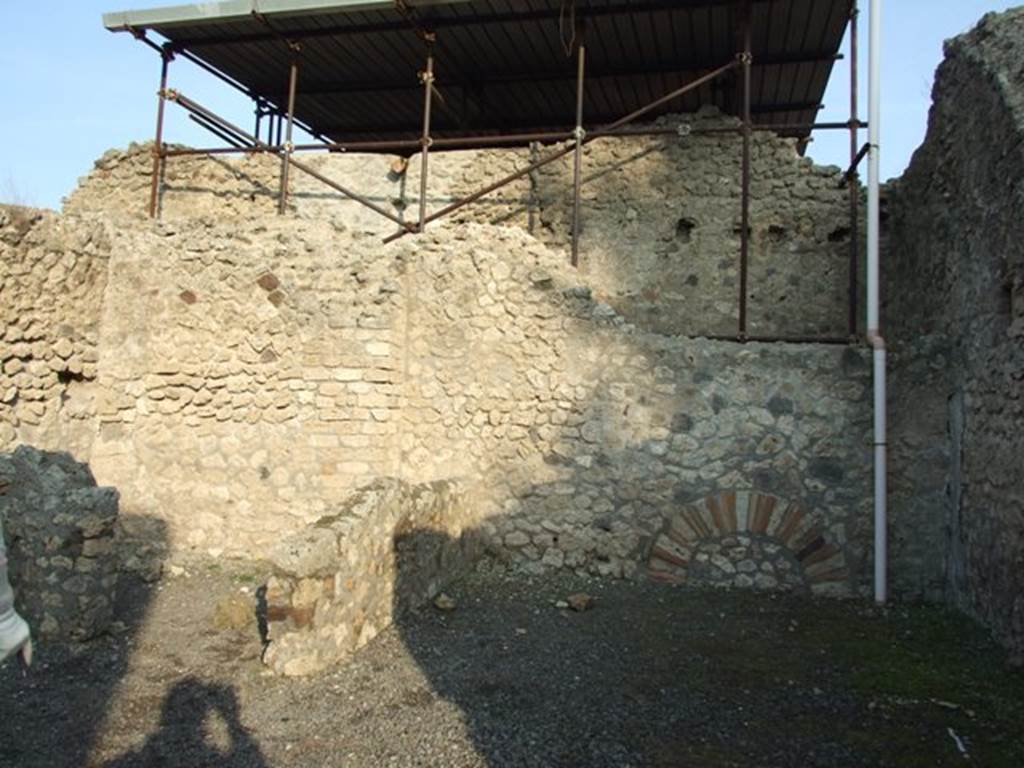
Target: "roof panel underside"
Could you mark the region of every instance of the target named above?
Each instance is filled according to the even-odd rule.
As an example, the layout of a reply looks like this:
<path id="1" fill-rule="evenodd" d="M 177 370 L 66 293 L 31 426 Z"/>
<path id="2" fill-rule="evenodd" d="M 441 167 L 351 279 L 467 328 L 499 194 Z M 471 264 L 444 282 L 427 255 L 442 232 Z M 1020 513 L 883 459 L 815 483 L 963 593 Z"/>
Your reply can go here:
<path id="1" fill-rule="evenodd" d="M 290 43 L 300 45 L 296 117 L 319 134 L 336 142 L 417 137 L 422 129 L 423 87 L 419 78 L 428 51 L 416 28 L 435 31 L 434 57 L 437 92 L 431 134 L 450 137 L 571 128 L 574 122 L 576 61 L 572 52 L 576 36 L 574 20 L 581 21 L 586 50 L 585 125 L 591 130 L 638 109 L 710 70 L 732 61 L 741 43 L 742 5 L 726 0 L 576 0 L 575 7 L 560 0 L 470 0 L 420 5 L 408 16 L 383 3 L 364 10 L 321 9 L 316 13 L 184 20 L 148 27 L 244 86 L 252 95 L 279 109 L 285 104 L 290 62 L 296 55 Z M 809 123 L 815 120 L 849 17 L 851 0 L 755 0 L 752 6 L 752 116 L 759 123 Z M 644 119 L 712 104 L 733 115 L 740 111 L 738 70 L 650 112 Z M 807 129 L 792 129 L 790 135 L 807 136 Z"/>

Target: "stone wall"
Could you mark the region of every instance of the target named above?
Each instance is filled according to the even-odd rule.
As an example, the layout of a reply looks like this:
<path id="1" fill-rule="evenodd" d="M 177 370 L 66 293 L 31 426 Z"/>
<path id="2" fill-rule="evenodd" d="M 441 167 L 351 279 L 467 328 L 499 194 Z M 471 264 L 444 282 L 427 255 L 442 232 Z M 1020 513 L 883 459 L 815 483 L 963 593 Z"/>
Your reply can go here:
<path id="1" fill-rule="evenodd" d="M 397 473 L 395 441 L 400 418 L 398 334 L 403 330 L 402 298 L 396 278 L 401 263 L 381 252 L 378 241 L 349 235 L 324 222 L 293 222 L 271 219 L 269 225 L 214 225 L 210 220 L 185 227 L 165 222 L 115 242 L 104 310 L 97 437 L 91 461 L 108 483 L 136 491 L 125 495 L 125 511 L 143 514 L 146 507 L 158 507 L 177 544 L 246 552 L 261 548 L 278 535 L 315 519 L 352 489 L 377 476 Z"/>
<path id="2" fill-rule="evenodd" d="M 94 383 L 97 373 L 99 319 L 106 280 L 110 242 L 108 225 L 97 219 L 69 220 L 51 213 L 0 205 L 0 450 L 17 440 L 31 444 L 87 453 L 91 444 Z"/>
<path id="3" fill-rule="evenodd" d="M 699 133 L 740 125 L 712 109 L 680 119 L 663 120 L 658 124 L 681 127 L 684 135 L 597 141 L 585 147 L 581 215 L 581 272 L 599 295 L 637 326 L 669 334 L 736 334 L 738 310 L 742 139 L 738 133 Z M 752 141 L 751 212 L 748 299 L 748 332 L 753 334 L 824 335 L 846 336 L 850 238 L 848 188 L 839 186 L 840 169 L 818 166 L 798 155 L 795 140 L 782 139 L 769 132 L 754 132 Z M 572 155 L 559 164 L 541 170 L 539 177 L 541 240 L 567 248 L 571 226 Z"/>
<path id="4" fill-rule="evenodd" d="M 661 120 L 659 127 L 678 127 L 680 135 L 599 139 L 585 146 L 580 268 L 595 294 L 636 325 L 665 334 L 736 334 L 738 314 L 741 140 L 734 120 L 711 110 Z M 797 153 L 795 141 L 782 139 L 769 132 L 755 132 L 752 150 L 752 207 L 747 330 L 753 334 L 846 335 L 850 244 L 848 194 L 837 167 L 817 167 Z M 280 163 L 276 158 L 253 156 L 240 159 L 173 157 L 167 162 L 161 206 L 164 218 L 274 217 Z M 571 226 L 572 167 L 571 154 L 453 214 L 453 221 L 504 224 L 526 228 L 547 245 L 565 250 Z M 396 158 L 382 155 L 303 155 L 300 160 L 408 221 L 418 216 L 419 156 L 412 157 L 404 174 L 395 172 Z M 143 216 L 148 202 L 152 160 L 147 146 L 134 146 L 126 152 L 108 152 L 65 204 L 66 213 L 100 212 Z M 530 163 L 528 149 L 438 152 L 431 155 L 428 211 L 436 210 Z M 292 216 L 344 223 L 345 228 L 384 235 L 395 231 L 396 225 L 297 170 L 293 175 Z"/>
<path id="5" fill-rule="evenodd" d="M 895 352 L 893 359 L 893 519 L 897 557 L 893 565 L 898 583 L 911 592 L 931 592 L 945 571 L 948 596 L 992 626 L 998 636 L 1024 654 L 1024 466 L 1024 262 L 1024 223 L 1024 151 L 1024 9 L 986 16 L 975 30 L 946 44 L 946 59 L 938 71 L 927 138 L 891 194 L 891 226 L 886 265 L 886 321 Z M 920 583 L 900 582 L 898 574 L 909 573 L 923 560 L 929 567 Z M 945 564 L 935 556 L 944 551 Z"/>
<path id="6" fill-rule="evenodd" d="M 651 546 L 680 507 L 718 493 L 764 493 L 806 508 L 808 524 L 777 542 L 795 557 L 826 554 L 828 581 L 801 581 L 815 589 L 845 592 L 862 587 L 867 491 L 867 373 L 863 352 L 851 347 L 742 344 L 672 337 L 638 329 L 597 298 L 563 257 L 520 229 L 457 223 L 390 245 L 336 222 L 269 217 L 267 221 L 192 219 L 111 227 L 100 322 L 89 461 L 101 482 L 120 489 L 124 514 L 165 521 L 170 545 L 250 556 L 263 553 L 281 537 L 314 521 L 360 486 L 382 474 L 416 482 L 465 477 L 478 502 L 473 511 L 496 557 L 532 572 L 561 567 L 600 575 L 638 576 L 649 563 Z M 756 533 L 782 533 L 781 518 Z M 718 539 L 738 532 L 717 527 Z"/>
<path id="7" fill-rule="evenodd" d="M 119 561 L 113 541 L 118 514 L 118 492 L 113 488 L 99 488 L 87 465 L 79 463 L 67 454 L 42 452 L 23 445 L 9 455 L 0 455 L 0 512 L 10 560 L 10 580 L 18 587 L 16 606 L 32 626 L 34 633 L 48 640 L 86 640 L 105 632 L 113 615 Z"/>
<path id="8" fill-rule="evenodd" d="M 808 345 L 741 344 L 671 337 L 637 329 L 599 300 L 557 256 L 517 229 L 492 230 L 470 227 L 422 237 L 406 274 L 410 318 L 407 354 L 407 425 L 401 438 L 403 474 L 421 481 L 463 473 L 484 479 L 482 491 L 490 500 L 485 528 L 495 554 L 532 573 L 562 567 L 596 575 L 633 576 L 647 560 L 652 543 L 680 507 L 719 492 L 762 492 L 801 502 L 821 517 L 819 548 L 834 547 L 834 578 L 815 589 L 848 591 L 865 558 L 869 453 L 866 357 L 859 349 Z M 727 536 L 735 531 L 712 525 L 707 536 Z"/>
<path id="9" fill-rule="evenodd" d="M 292 676 L 311 674 L 332 665 L 366 644 L 403 612 L 420 607 L 474 564 L 481 550 L 479 533 L 467 524 L 473 519 L 472 502 L 457 482 L 445 481 L 411 486 L 400 480 L 385 478 L 365 486 L 312 525 L 286 537 L 272 548 L 268 556 L 276 574 L 269 580 L 260 598 L 267 629 L 265 663 L 278 673 Z"/>

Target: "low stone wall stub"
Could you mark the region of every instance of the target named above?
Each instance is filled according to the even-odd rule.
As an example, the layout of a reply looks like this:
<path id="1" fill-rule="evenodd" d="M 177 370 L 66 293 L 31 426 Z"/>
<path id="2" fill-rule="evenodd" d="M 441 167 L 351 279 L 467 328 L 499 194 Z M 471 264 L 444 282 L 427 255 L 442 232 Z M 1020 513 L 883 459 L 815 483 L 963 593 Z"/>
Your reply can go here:
<path id="1" fill-rule="evenodd" d="M 357 491 L 330 514 L 279 542 L 268 555 L 276 573 L 262 589 L 268 642 L 263 661 L 277 673 L 295 677 L 316 673 L 346 658 L 392 623 L 403 612 L 423 605 L 474 563 L 482 550 L 480 539 L 470 525 L 472 507 L 458 482 L 442 481 L 412 485 L 394 478 L 382 478 Z"/>
<path id="2" fill-rule="evenodd" d="M 0 456 L 0 510 L 10 561 L 10 578 L 16 590 L 16 606 L 36 632 L 46 639 L 84 641 L 104 633 L 112 619 L 119 564 L 114 544 L 119 495 L 115 488 L 98 487 L 88 467 L 65 454 L 48 453 L 23 445 L 9 455 Z"/>

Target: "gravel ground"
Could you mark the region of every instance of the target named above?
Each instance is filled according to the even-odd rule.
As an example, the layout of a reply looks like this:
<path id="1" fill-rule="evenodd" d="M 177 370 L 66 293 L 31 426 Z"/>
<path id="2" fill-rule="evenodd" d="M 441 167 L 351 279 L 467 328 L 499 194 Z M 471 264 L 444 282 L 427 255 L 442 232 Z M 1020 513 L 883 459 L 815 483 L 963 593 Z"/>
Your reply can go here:
<path id="1" fill-rule="evenodd" d="M 314 680 L 287 680 L 269 676 L 259 663 L 260 645 L 254 625 L 242 630 L 218 629 L 214 609 L 227 596 L 251 593 L 260 576 L 242 567 L 194 562 L 184 575 L 152 585 L 130 582 L 121 600 L 119 632 L 80 649 L 40 648 L 39 663 L 27 674 L 9 664 L 0 673 L 0 766 L 345 766 L 909 766 L 1024 766 L 1024 673 L 1006 667 L 1003 655 L 973 623 L 942 609 L 909 606 L 883 613 L 866 604 L 736 592 L 713 592 L 562 577 L 533 580 L 478 573 L 448 591 L 458 605 L 452 613 L 424 609 L 381 635 L 348 663 Z M 582 590 L 596 597 L 592 610 L 577 614 L 554 603 Z"/>

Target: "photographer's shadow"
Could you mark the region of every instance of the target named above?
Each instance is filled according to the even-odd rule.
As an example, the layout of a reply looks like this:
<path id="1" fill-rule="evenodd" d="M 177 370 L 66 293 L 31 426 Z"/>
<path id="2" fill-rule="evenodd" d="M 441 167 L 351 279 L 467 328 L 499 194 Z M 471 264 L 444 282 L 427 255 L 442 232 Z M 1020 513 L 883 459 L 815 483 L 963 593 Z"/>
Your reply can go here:
<path id="1" fill-rule="evenodd" d="M 151 735 L 140 749 L 125 754 L 105 764 L 104 768 L 139 768 L 151 766 L 219 766 L 225 768 L 263 768 L 267 765 L 259 747 L 241 724 L 237 696 L 231 687 L 206 682 L 193 677 L 188 677 L 176 683 L 164 698 L 159 729 Z"/>

